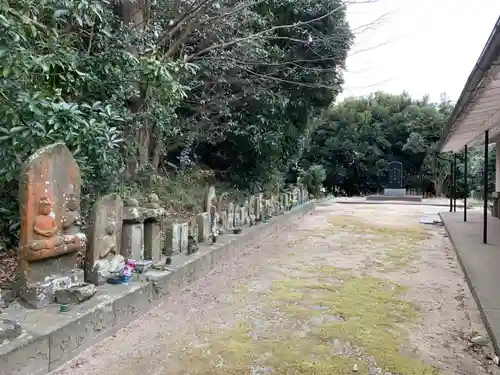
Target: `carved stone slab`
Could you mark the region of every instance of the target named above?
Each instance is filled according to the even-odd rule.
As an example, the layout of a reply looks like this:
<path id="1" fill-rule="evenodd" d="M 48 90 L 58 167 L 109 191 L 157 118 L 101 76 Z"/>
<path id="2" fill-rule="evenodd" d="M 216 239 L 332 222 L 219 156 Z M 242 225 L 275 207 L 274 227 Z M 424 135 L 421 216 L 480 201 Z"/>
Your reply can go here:
<path id="1" fill-rule="evenodd" d="M 20 296 L 36 308 L 44 307 L 54 300 L 55 289 L 69 287 L 83 281 L 83 270 L 77 269 L 78 253 L 85 251 L 86 239 L 81 230 L 80 205 L 80 196 L 81 178 L 79 168 L 69 149 L 62 143 L 56 143 L 40 149 L 25 162 L 22 168 L 20 183 L 20 214 L 21 220 L 20 243 Z"/>
<path id="2" fill-rule="evenodd" d="M 91 233 L 86 259 L 86 266 L 85 266 L 87 278 L 91 275 L 95 262 L 101 258 L 110 255 L 106 253 L 112 245 L 115 249 L 115 254 L 121 254 L 121 243 L 123 215 L 123 202 L 118 194 L 114 193 L 100 198 L 94 205 L 92 215 L 92 219 L 93 223 Z"/>

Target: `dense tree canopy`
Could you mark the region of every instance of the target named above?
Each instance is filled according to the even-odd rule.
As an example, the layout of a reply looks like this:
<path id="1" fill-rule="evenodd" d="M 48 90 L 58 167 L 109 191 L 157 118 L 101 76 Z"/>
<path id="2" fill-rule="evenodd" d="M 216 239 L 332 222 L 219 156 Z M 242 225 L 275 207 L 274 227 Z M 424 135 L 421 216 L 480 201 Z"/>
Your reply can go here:
<path id="1" fill-rule="evenodd" d="M 323 115 L 321 123 L 314 131 L 309 148 L 302 162 L 304 168 L 311 164 L 321 164 L 325 166 L 327 174 L 325 185 L 330 188 L 336 186 L 349 194 L 370 193 L 380 192 L 387 183 L 387 166 L 390 161 L 401 161 L 404 167 L 404 183 L 406 187 L 421 190 L 432 189 L 432 184 L 439 194 L 443 186 L 444 179 L 448 176 L 449 164 L 445 161 L 435 158 L 433 151 L 441 133 L 442 129 L 450 114 L 452 106 L 445 98 L 439 103 L 430 103 L 427 98 L 414 99 L 407 93 L 397 95 L 380 92 L 365 97 L 348 99 L 333 107 Z"/>
<path id="2" fill-rule="evenodd" d="M 331 104 L 341 90 L 344 62 L 354 37 L 345 16 L 348 0 L 183 0 L 176 2 L 161 0 L 150 1 L 118 0 L 1 0 L 0 5 L 0 156 L 3 162 L 0 167 L 0 207 L 5 231 L 18 220 L 16 205 L 18 179 L 21 163 L 39 147 L 62 139 L 75 155 L 82 169 L 84 201 L 91 202 L 96 195 L 160 175 L 166 170 L 182 171 L 199 164 L 205 165 L 216 172 L 217 177 L 245 189 L 257 189 L 280 180 L 283 172 L 298 161 L 307 142 L 312 120 Z"/>

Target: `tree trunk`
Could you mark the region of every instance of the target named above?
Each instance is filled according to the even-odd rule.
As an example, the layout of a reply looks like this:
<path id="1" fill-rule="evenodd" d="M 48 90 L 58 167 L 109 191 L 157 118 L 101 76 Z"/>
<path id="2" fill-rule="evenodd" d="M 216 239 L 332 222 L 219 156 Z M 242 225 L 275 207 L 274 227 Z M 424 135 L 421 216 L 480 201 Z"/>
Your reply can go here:
<path id="1" fill-rule="evenodd" d="M 150 124 L 140 124 L 143 126 L 138 126 L 135 122 L 125 125 L 124 134 L 127 141 L 128 163 L 125 174 L 127 179 L 133 179 L 149 160 L 150 128 Z M 148 4 L 147 0 L 117 0 L 114 5 L 115 12 L 125 24 L 139 32 L 143 30 L 148 12 Z M 138 113 L 146 110 L 146 88 L 137 83 L 136 86 L 141 92 L 140 96 L 130 98 L 128 102 L 129 109 L 134 113 Z M 136 56 L 142 47 L 139 45 L 130 45 L 129 52 Z"/>

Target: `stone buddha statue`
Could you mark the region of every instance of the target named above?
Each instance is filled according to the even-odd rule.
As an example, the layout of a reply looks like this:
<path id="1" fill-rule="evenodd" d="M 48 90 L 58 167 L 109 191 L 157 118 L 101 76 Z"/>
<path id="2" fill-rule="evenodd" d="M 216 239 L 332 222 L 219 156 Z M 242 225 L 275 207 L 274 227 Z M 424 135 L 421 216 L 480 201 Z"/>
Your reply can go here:
<path id="1" fill-rule="evenodd" d="M 80 249 L 82 245 L 79 235 L 75 234 L 67 234 L 59 235 L 59 232 L 52 208 L 53 203 L 50 197 L 44 195 L 39 201 L 37 214 L 34 220 L 32 239 L 27 245 L 26 259 L 29 261 L 36 261 L 76 251 Z"/>
<path id="2" fill-rule="evenodd" d="M 34 234 L 34 239 L 30 242 L 28 246 L 32 251 L 49 250 L 55 250 L 56 247 L 64 244 L 63 238 L 57 235 L 58 228 L 52 212 L 52 201 L 49 196 L 44 196 L 39 200 L 38 213 L 35 219 L 33 230 Z"/>
<path id="3" fill-rule="evenodd" d="M 83 221 L 79 212 L 79 200 L 74 194 L 70 194 L 67 199 L 66 206 L 66 210 L 65 214 L 62 219 L 61 223 L 64 237 L 64 242 L 67 244 L 73 244 L 80 248 L 84 246 L 86 242 L 86 238 L 82 230 Z"/>
<path id="4" fill-rule="evenodd" d="M 99 259 L 106 259 L 107 257 L 115 255 L 117 249 L 115 229 L 116 230 L 114 223 L 110 223 L 106 228 L 105 235 L 99 243 Z"/>
<path id="5" fill-rule="evenodd" d="M 114 223 L 109 223 L 101 240 L 98 241 L 98 251 L 99 259 L 95 261 L 93 270 L 97 275 L 97 283 L 101 284 L 105 282 L 107 278 L 117 275 L 125 268 L 125 260 L 123 256 L 117 253 L 116 232 L 116 227 Z"/>

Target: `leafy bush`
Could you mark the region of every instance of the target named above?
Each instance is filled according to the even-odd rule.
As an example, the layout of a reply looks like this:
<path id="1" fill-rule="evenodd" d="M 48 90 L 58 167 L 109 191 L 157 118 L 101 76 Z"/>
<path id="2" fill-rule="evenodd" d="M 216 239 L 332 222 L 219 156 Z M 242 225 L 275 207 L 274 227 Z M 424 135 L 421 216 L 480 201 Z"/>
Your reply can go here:
<path id="1" fill-rule="evenodd" d="M 326 172 L 325 168 L 321 165 L 315 164 L 317 165 L 313 165 L 303 173 L 301 177 L 301 181 L 307 186 L 308 192 L 314 196 L 319 196 L 322 185 L 326 178 Z"/>
<path id="2" fill-rule="evenodd" d="M 17 199 L 20 168 L 23 162 L 40 147 L 63 140 L 77 159 L 83 177 L 82 202 L 85 210 L 97 195 L 111 191 L 121 183 L 130 156 L 136 153 L 136 145 L 142 142 L 135 134 L 145 128 L 144 124 L 161 124 L 159 136 L 173 131 L 169 128 L 178 101 L 185 95 L 172 72 L 176 71 L 182 74 L 186 65 L 182 62 L 161 61 L 154 49 L 137 56 L 129 52 L 137 35 L 120 26 L 110 2 L 89 0 L 63 1 L 48 0 L 40 3 L 32 0 L 0 2 L 0 159 L 0 211 L 2 218 L 1 233 L 15 232 L 18 219 Z M 139 94 L 140 83 L 147 80 L 154 86 L 147 93 L 155 98 L 149 101 L 147 116 L 137 112 L 128 102 Z M 15 246 L 15 238 L 11 237 L 7 243 L 0 244 L 2 248 Z"/>

